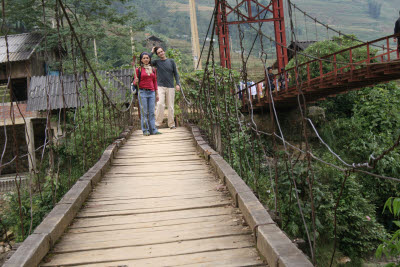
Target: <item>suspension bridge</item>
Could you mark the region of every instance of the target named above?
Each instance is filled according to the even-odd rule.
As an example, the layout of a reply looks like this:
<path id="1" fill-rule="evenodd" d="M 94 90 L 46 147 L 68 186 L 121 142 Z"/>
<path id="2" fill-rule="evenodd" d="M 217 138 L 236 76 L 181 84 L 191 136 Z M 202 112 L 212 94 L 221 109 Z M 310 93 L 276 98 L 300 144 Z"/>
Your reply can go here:
<path id="1" fill-rule="evenodd" d="M 283 0 L 273 0 L 266 6 L 254 0 L 232 1 L 216 0 L 214 12 L 210 21 L 211 36 L 203 77 L 190 77 L 184 82 L 177 120 L 182 126 L 175 130 L 159 129 L 164 134 L 147 137 L 137 130 L 140 124 L 134 104 L 135 96 L 128 94 L 132 71 L 102 74 L 93 69 L 68 14 L 61 0 L 57 0 L 70 28 L 73 57 L 79 50 L 85 73 L 79 74 L 75 64 L 72 75 L 56 78 L 34 77 L 28 91 L 28 108 L 35 100 L 47 113 L 41 118 L 46 124 L 43 145 L 20 150 L 23 146 L 16 130 L 15 115 L 25 119 L 18 102 L 10 102 L 10 126 L 12 135 L 4 143 L 10 142 L 14 153 L 5 164 L 1 156 L 1 170 L 6 166 L 15 169 L 16 197 L 22 235 L 30 234 L 3 266 L 278 266 L 316 266 L 317 220 L 313 187 L 315 163 L 322 164 L 345 176 L 332 211 L 334 219 L 332 263 L 337 249 L 337 213 L 347 177 L 352 173 L 399 183 L 399 178 L 377 173 L 375 169 L 377 163 L 399 146 L 400 136 L 393 144 L 363 162 L 348 162 L 335 153 L 321 137 L 311 120 L 302 113 L 302 143 L 298 144 L 285 138 L 275 107 L 303 108 L 307 103 L 311 103 L 353 90 L 400 78 L 400 63 L 399 50 L 391 44 L 392 35 L 358 44 L 330 54 L 317 57 L 290 48 L 287 43 L 288 20 L 293 43 L 297 41 L 293 20 L 293 10 L 302 11 L 288 0 L 285 9 Z M 255 98 L 246 85 L 239 100 L 237 86 L 240 80 L 248 82 L 246 64 L 253 47 L 245 55 L 243 23 L 255 30 L 260 43 L 264 78 L 257 83 L 264 83 L 263 96 Z M 229 33 L 236 26 L 241 48 L 240 78 L 234 77 L 230 55 L 231 48 Z M 39 226 L 32 230 L 35 203 L 42 203 L 46 195 L 54 207 Z M 253 118 L 253 111 L 259 108 L 270 109 L 272 132 L 262 132 Z M 275 77 L 284 77 L 279 81 L 268 76 L 266 62 L 267 54 L 263 40 L 275 47 L 276 65 Z M 316 135 L 334 160 L 328 161 L 312 151 L 309 141 L 309 130 Z M 289 238 L 281 229 L 296 219 L 304 240 Z M 273 38 L 264 31 L 263 23 L 274 23 Z M 282 212 L 282 204 L 288 197 L 294 212 Z M 31 174 L 23 183 L 20 173 L 27 165 Z M 312 21 L 339 35 L 344 35 L 312 17 Z M 293 56 L 294 67 L 288 68 L 288 49 Z M 295 170 L 301 163 L 305 173 L 298 177 Z M 32 135 L 26 134 L 26 147 L 32 146 Z M 306 62 L 296 62 L 299 55 L 308 58 Z M 35 160 L 35 154 L 41 154 L 40 165 Z M 218 35 L 218 46 L 213 43 L 214 35 Z M 225 68 L 229 74 L 219 73 L 220 67 Z M 106 83 L 100 81 L 101 74 L 108 79 Z M 251 116 L 245 118 L 241 111 L 249 112 Z M 281 182 L 284 173 L 289 179 Z M 61 188 L 68 192 L 61 197 Z M 22 201 L 25 194 L 31 201 Z M 56 118 L 58 127 L 50 122 Z M 22 208 L 22 202 L 31 204 Z M 24 187 L 31 188 L 23 194 Z"/>
<path id="2" fill-rule="evenodd" d="M 243 226 L 242 215 L 238 213 L 221 185 L 216 180 L 205 160 L 196 153 L 192 135 L 185 127 L 174 130 L 164 130 L 162 137 L 156 135 L 150 139 L 144 137 L 141 131 L 134 132 L 130 139 L 121 147 L 113 159 L 111 169 L 107 172 L 86 203 L 84 208 L 78 213 L 68 231 L 54 247 L 52 254 L 41 266 L 155 266 L 161 263 L 165 266 L 178 265 L 200 265 L 263 266 L 256 250 L 251 230 L 247 225 Z"/>
<path id="3" fill-rule="evenodd" d="M 277 81 L 268 79 L 268 75 L 262 82 L 266 84 L 274 84 L 275 88 L 279 88 L 280 90 L 274 90 L 272 99 L 268 94 L 253 106 L 263 107 L 274 101 L 278 107 L 291 107 L 295 106 L 299 95 L 304 95 L 309 103 L 318 101 L 354 90 L 361 89 L 365 87 L 400 79 L 400 59 L 399 50 L 390 48 L 389 42 L 397 36 L 392 35 L 358 45 L 303 63 L 299 64 L 295 67 L 287 69 L 278 73 L 277 77 L 283 77 L 282 81 L 283 86 L 279 86 Z M 364 51 L 363 60 L 358 61 L 354 61 L 353 55 L 359 51 Z M 378 47 L 380 52 L 371 55 L 371 50 Z M 348 62 L 338 61 L 337 58 L 349 58 Z M 301 75 L 305 76 L 300 80 L 295 78 Z M 316 68 L 318 75 L 312 73 Z"/>

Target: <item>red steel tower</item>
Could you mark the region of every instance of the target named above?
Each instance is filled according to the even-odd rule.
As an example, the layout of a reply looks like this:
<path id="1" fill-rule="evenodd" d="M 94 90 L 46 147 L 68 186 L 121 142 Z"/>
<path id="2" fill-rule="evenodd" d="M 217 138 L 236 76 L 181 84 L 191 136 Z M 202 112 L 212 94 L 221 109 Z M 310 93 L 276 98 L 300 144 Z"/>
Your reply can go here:
<path id="1" fill-rule="evenodd" d="M 288 62 L 284 19 L 283 0 L 272 0 L 268 6 L 265 6 L 259 3 L 258 0 L 243 0 L 234 6 L 230 5 L 227 0 L 215 0 L 217 8 L 217 23 L 216 28 L 219 41 L 221 67 L 231 68 L 229 36 L 229 25 L 234 24 L 256 23 L 263 22 L 274 22 L 276 48 L 278 69 L 284 68 Z M 272 13 L 272 18 L 265 18 L 265 12 L 269 12 Z M 253 12 L 254 7 L 256 8 L 257 12 Z M 260 16 L 263 14 L 264 18 Z"/>

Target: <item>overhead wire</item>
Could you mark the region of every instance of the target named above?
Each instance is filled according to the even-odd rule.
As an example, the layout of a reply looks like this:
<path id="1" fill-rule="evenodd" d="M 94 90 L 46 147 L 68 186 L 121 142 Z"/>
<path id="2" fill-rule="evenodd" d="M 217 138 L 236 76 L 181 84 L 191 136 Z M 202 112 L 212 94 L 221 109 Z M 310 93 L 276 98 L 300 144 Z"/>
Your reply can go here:
<path id="1" fill-rule="evenodd" d="M 337 61 L 326 59 L 326 58 L 334 54 L 329 54 L 321 57 L 314 56 L 300 51 L 296 51 L 299 54 L 310 59 L 315 60 L 342 65 L 357 66 L 365 66 L 379 64 L 381 63 L 373 63 L 375 62 L 366 63 L 360 62 L 362 63 L 357 63 L 345 62 Z M 276 42 L 274 38 L 264 33 L 257 29 L 251 24 L 249 22 L 248 26 L 255 30 L 257 32 L 261 35 L 268 39 L 273 43 L 290 51 L 295 52 L 296 49 L 291 48 L 278 42 Z M 240 15 L 241 16 L 237 19 L 241 19 L 242 22 L 246 22 L 243 18 L 244 14 L 240 13 L 242 12 L 237 11 L 238 15 Z M 349 50 L 347 49 L 349 48 L 338 51 L 334 53 L 335 54 L 337 54 L 343 51 Z M 359 41 L 347 35 L 343 35 L 347 38 L 350 38 L 356 41 Z M 366 44 L 366 42 L 360 40 L 361 44 Z M 394 52 L 395 50 L 389 48 L 389 51 Z M 229 4 L 225 4 L 228 6 L 232 9 L 233 9 Z M 304 64 L 309 63 L 312 61 L 303 63 Z M 371 44 L 372 47 L 375 44 Z M 390 62 L 386 63 L 390 65 Z M 378 46 L 376 47 L 383 48 L 379 46 Z"/>

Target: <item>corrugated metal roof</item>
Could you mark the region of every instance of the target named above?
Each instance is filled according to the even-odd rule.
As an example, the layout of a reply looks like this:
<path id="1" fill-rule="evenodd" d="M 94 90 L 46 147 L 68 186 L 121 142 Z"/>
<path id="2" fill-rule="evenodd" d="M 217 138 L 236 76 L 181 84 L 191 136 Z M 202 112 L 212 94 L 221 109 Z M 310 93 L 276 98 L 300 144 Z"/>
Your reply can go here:
<path id="1" fill-rule="evenodd" d="M 74 75 L 66 75 L 62 76 L 35 76 L 31 78 L 28 94 L 27 111 L 41 111 L 49 109 L 74 108 L 85 104 L 86 100 L 86 95 L 82 94 L 78 96 L 77 92 L 81 92 L 84 85 L 83 75 L 78 75 L 78 79 L 76 80 Z M 115 102 L 123 102 L 130 93 L 130 83 L 132 79 L 133 69 L 122 69 L 124 70 L 100 71 L 97 76 L 103 86 L 106 90 L 109 97 Z M 65 105 L 65 107 L 62 95 L 61 78 L 63 82 Z M 49 92 L 49 102 L 47 99 L 47 92 Z M 90 80 L 90 76 L 88 76 L 88 81 Z"/>
<path id="2" fill-rule="evenodd" d="M 9 57 L 10 62 L 20 61 L 29 59 L 37 46 L 38 46 L 43 38 L 41 34 L 37 33 L 23 33 L 25 34 L 8 35 L 7 38 Z M 0 63 L 4 63 L 7 62 L 7 47 L 4 35 L 0 39 Z"/>

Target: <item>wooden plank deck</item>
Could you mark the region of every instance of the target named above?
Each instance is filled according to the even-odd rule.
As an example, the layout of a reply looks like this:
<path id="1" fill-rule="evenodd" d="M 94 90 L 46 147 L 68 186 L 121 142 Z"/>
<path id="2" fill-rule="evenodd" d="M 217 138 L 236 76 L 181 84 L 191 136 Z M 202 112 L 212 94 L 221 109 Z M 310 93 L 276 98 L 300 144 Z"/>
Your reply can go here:
<path id="1" fill-rule="evenodd" d="M 242 224 L 242 219 L 238 210 L 232 206 L 232 200 L 226 192 L 219 191 L 220 187 L 209 167 L 197 154 L 189 131 L 184 128 L 177 128 L 176 130 L 162 129 L 163 135 L 145 137 L 138 130 L 118 152 L 109 171 L 98 185 L 65 234 L 45 259 L 41 266 L 220 266 L 265 266 L 258 256 L 251 230 Z"/>

